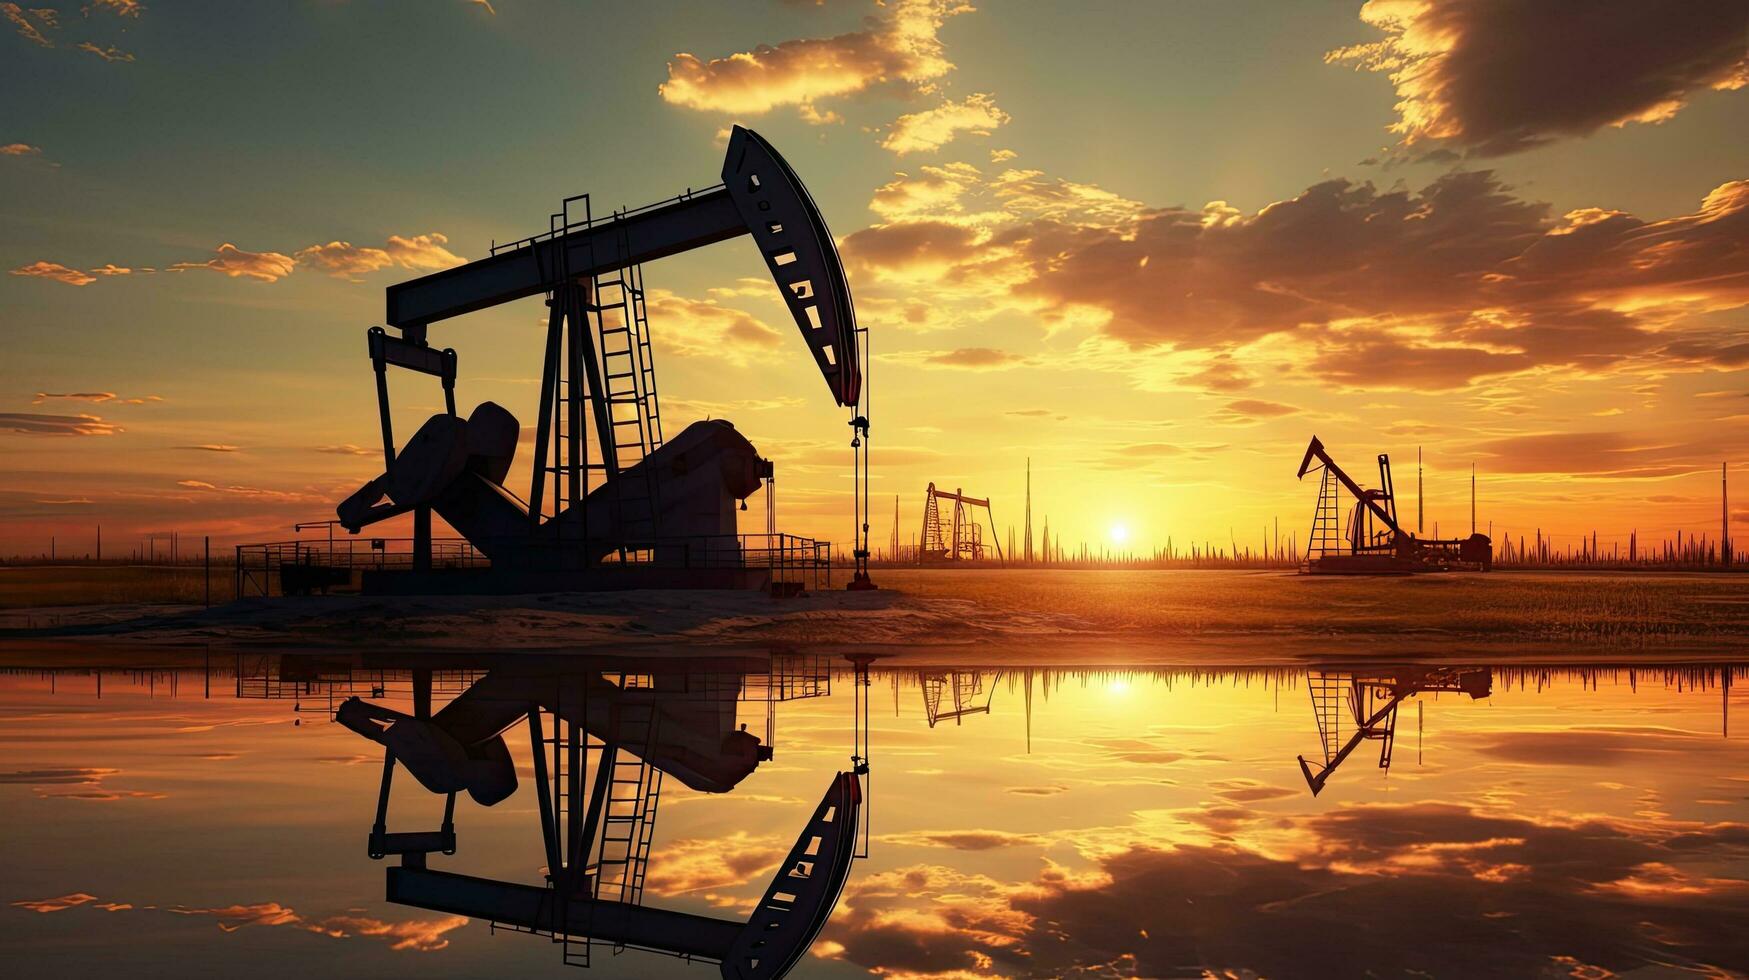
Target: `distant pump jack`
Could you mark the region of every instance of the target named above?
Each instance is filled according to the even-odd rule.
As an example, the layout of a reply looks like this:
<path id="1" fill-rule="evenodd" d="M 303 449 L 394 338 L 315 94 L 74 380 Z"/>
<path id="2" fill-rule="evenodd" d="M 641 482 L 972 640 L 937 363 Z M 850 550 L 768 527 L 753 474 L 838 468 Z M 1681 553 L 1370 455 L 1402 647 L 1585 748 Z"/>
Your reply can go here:
<path id="1" fill-rule="evenodd" d="M 1302 571 L 1315 574 L 1401 574 L 1462 569 L 1492 570 L 1492 543 L 1487 535 L 1476 533 L 1462 539 L 1423 539 L 1399 526 L 1389 456 L 1379 453 L 1380 488 L 1365 490 L 1335 463 L 1316 436 L 1312 438 L 1297 474 L 1302 481 L 1308 472 L 1321 471 L 1320 491 Z M 1342 505 L 1343 491 L 1354 500 L 1351 508 Z"/>

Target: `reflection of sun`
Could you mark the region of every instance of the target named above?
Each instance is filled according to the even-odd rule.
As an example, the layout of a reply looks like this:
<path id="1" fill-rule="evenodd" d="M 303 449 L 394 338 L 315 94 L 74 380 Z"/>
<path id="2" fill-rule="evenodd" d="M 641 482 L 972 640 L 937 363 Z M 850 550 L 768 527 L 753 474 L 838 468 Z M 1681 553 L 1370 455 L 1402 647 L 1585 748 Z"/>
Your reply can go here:
<path id="1" fill-rule="evenodd" d="M 1109 535 L 1112 541 L 1118 544 L 1122 544 L 1128 541 L 1129 535 L 1129 529 L 1124 523 L 1117 523 L 1112 525 L 1109 531 Z"/>
<path id="2" fill-rule="evenodd" d="M 1111 695 L 1116 696 L 1121 696 L 1128 693 L 1130 686 L 1127 680 L 1118 679 L 1109 681 L 1106 685 L 1106 692 Z"/>

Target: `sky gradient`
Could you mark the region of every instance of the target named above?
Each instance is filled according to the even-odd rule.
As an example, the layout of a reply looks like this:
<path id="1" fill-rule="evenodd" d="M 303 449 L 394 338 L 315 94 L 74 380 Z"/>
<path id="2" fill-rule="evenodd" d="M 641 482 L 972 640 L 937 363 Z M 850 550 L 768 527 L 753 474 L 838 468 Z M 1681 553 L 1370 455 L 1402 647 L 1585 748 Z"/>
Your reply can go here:
<path id="1" fill-rule="evenodd" d="M 896 493 L 908 542 L 928 481 L 994 498 L 998 525 L 1021 522 L 1024 460 L 1033 458 L 1034 523 L 1099 546 L 1122 524 L 1134 547 L 1258 536 L 1274 517 L 1303 536 L 1316 491 L 1292 475 L 1314 432 L 1357 474 L 1381 451 L 1403 466 L 1425 447 L 1429 531 L 1467 531 L 1469 464 L 1481 472 L 1480 522 L 1517 534 L 1718 532 L 1718 465 L 1745 460 L 1749 285 L 1749 12 L 1740 4 L 1409 2 L 1032 5 L 922 1 L 592 7 L 540 2 L 310 2 L 270 6 L 104 0 L 37 8 L 0 2 L 0 84 L 12 93 L 0 121 L 0 455 L 0 553 L 88 550 L 95 523 L 116 543 L 170 528 L 224 542 L 285 537 L 381 470 L 363 329 L 381 321 L 383 288 L 535 232 L 563 196 L 590 191 L 599 207 L 638 205 L 716 182 L 727 126 L 753 126 L 789 157 L 836 232 L 873 345 L 875 544 L 888 541 Z M 777 464 L 781 526 L 844 542 L 851 526 L 848 437 L 751 246 L 734 241 L 646 268 L 666 424 L 729 417 Z M 459 408 L 496 400 L 533 426 L 543 311 L 533 298 L 438 325 L 432 341 L 460 352 Z M 396 377 L 398 433 L 440 408 L 436 386 Z"/>

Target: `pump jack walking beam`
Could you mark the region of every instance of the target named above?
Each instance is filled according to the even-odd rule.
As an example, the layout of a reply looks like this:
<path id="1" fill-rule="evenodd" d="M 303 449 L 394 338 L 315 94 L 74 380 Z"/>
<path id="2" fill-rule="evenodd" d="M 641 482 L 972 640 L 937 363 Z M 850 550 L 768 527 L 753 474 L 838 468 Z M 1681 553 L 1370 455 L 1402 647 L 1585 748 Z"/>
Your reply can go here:
<path id="1" fill-rule="evenodd" d="M 782 157 L 760 135 L 737 126 L 732 132 L 722 172 L 723 185 L 597 221 L 583 222 L 497 250 L 492 256 L 388 287 L 385 318 L 413 343 L 423 345 L 428 324 L 563 287 L 580 280 L 746 235 L 753 236 L 838 404 L 851 407 L 858 403 L 862 378 L 852 299 L 834 240 L 806 188 Z"/>
<path id="2" fill-rule="evenodd" d="M 1312 460 L 1317 459 L 1362 503 L 1387 527 L 1395 533 L 1402 533 L 1394 514 L 1381 507 L 1374 494 L 1370 494 L 1351 479 L 1326 452 L 1320 440 L 1314 436 L 1310 443 L 1297 475 L 1301 480 L 1312 468 Z"/>

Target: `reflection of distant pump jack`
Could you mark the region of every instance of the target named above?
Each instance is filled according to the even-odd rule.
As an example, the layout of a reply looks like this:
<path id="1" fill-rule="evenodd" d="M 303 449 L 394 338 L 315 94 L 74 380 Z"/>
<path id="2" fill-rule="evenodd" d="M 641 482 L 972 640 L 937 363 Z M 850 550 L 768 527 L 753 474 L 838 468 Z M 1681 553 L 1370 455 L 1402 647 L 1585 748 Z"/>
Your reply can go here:
<path id="1" fill-rule="evenodd" d="M 1322 745 L 1323 764 L 1315 769 L 1303 755 L 1299 757 L 1300 768 L 1314 796 L 1318 795 L 1331 775 L 1364 740 L 1380 741 L 1379 768 L 1389 771 L 1391 765 L 1399 703 L 1423 692 L 1453 691 L 1468 694 L 1473 700 L 1490 696 L 1493 671 L 1488 668 L 1408 668 L 1387 672 L 1362 674 L 1346 671 L 1308 670 L 1308 687 Z"/>
<path id="2" fill-rule="evenodd" d="M 413 715 L 351 697 L 336 713 L 343 725 L 386 747 L 376 818 L 368 845 L 372 858 L 400 855 L 401 865 L 388 869 L 387 896 L 391 902 L 488 921 L 496 928 L 542 935 L 562 945 L 566 964 L 588 967 L 592 948 L 638 949 L 719 962 L 724 978 L 783 977 L 806 951 L 830 915 L 866 838 L 862 832 L 863 775 L 867 772 L 862 715 L 858 720 L 858 756 L 851 771 L 837 773 L 750 918 L 743 923 L 643 905 L 644 887 L 665 774 L 702 793 L 728 793 L 772 755 L 771 745 L 737 724 L 737 704 L 744 700 L 776 701 L 825 693 L 825 676 L 800 684 L 777 676 L 680 665 L 654 658 L 629 666 L 622 660 L 542 668 L 524 663 L 490 671 L 438 711 L 432 713 L 430 671 L 415 672 Z M 545 887 L 430 870 L 430 853 L 455 854 L 455 795 L 465 791 L 484 807 L 499 803 L 517 790 L 517 775 L 503 733 L 518 723 L 527 724 L 546 869 Z M 387 827 L 391 782 L 398 760 L 425 789 L 445 797 L 443 824 L 436 832 L 390 832 Z M 867 666 L 858 666 L 859 705 Z"/>
<path id="3" fill-rule="evenodd" d="M 996 682 L 1000 677 L 1001 671 L 992 672 L 987 686 L 985 682 L 985 670 L 924 671 L 919 672 L 919 684 L 923 696 L 926 718 L 930 728 L 951 719 L 957 726 L 966 715 L 989 714 Z"/>

